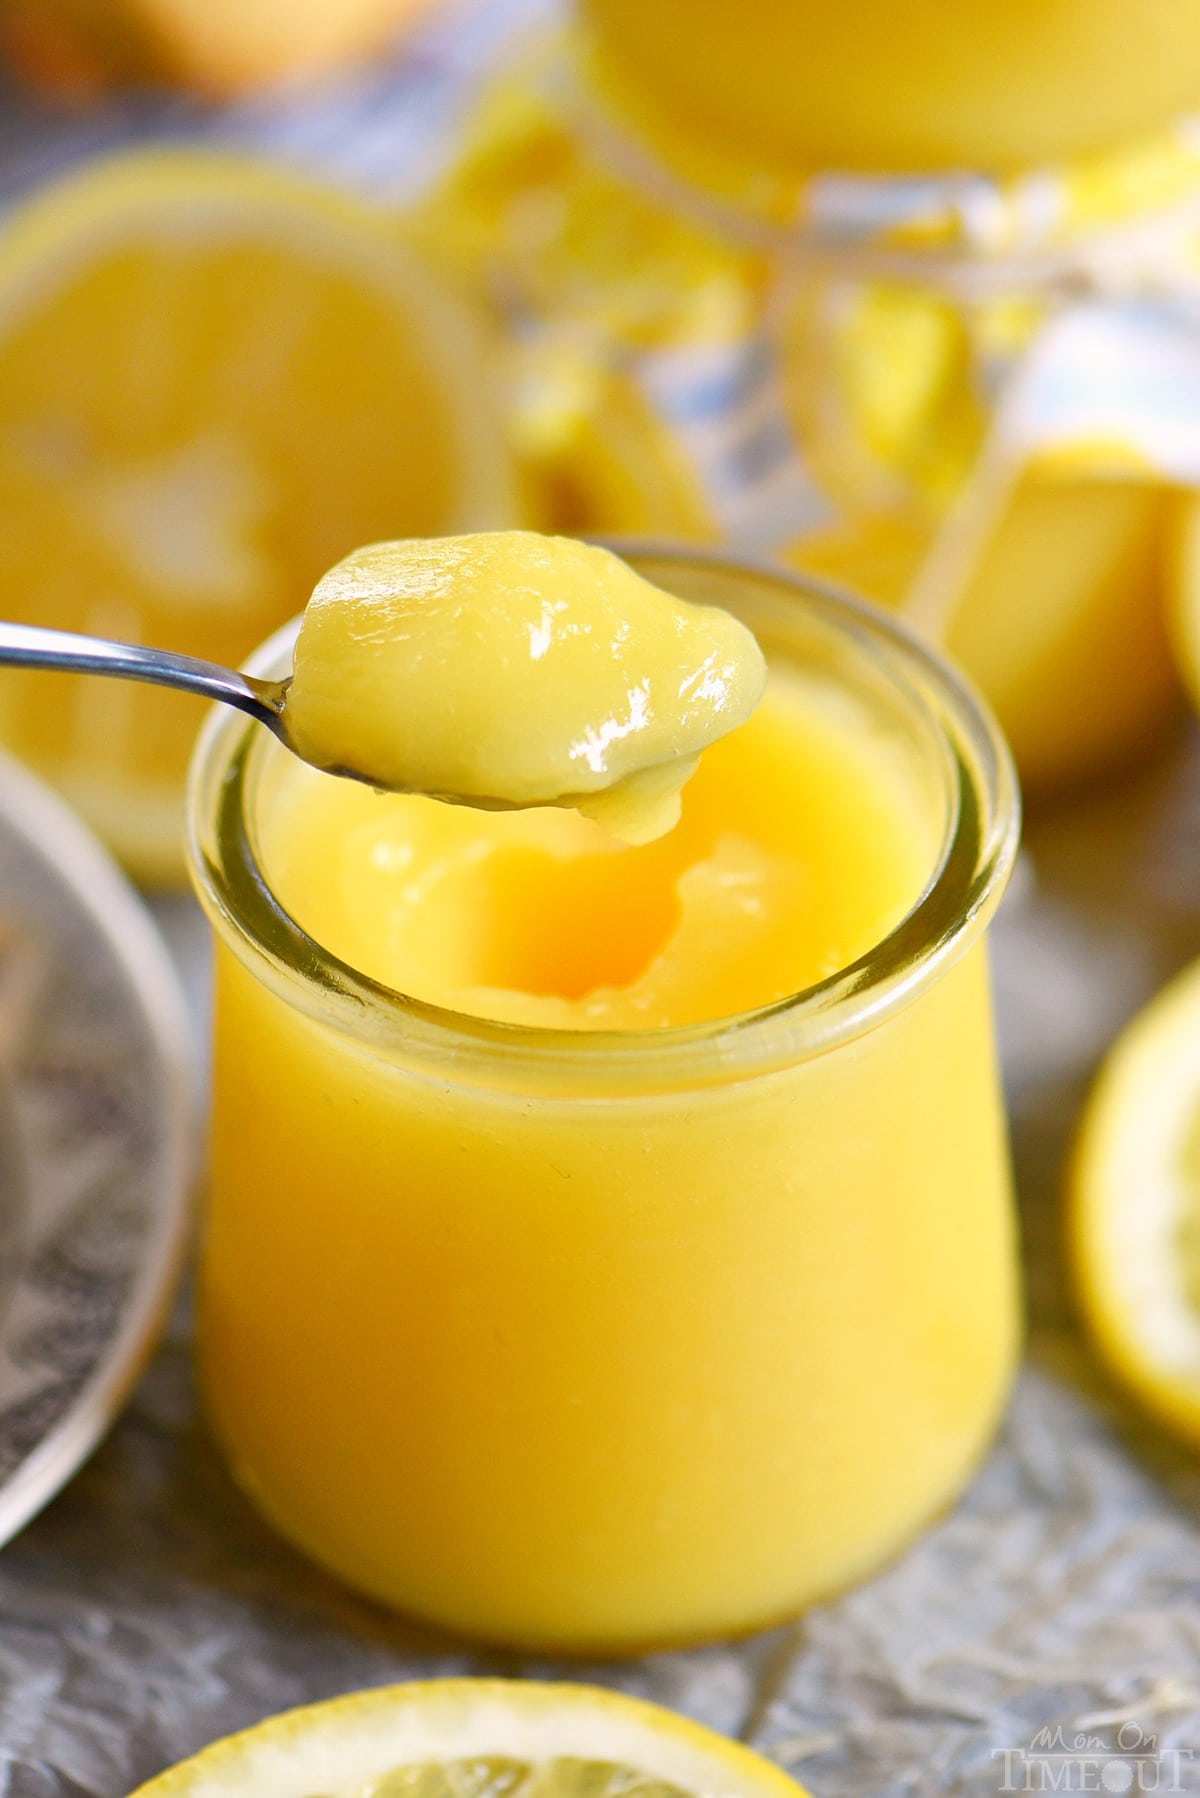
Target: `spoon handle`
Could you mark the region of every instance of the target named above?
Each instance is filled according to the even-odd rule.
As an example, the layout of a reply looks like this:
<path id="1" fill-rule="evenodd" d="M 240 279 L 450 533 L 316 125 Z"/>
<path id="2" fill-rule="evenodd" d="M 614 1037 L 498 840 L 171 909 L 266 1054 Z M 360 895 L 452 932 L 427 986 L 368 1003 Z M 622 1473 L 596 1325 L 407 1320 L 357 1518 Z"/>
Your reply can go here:
<path id="1" fill-rule="evenodd" d="M 255 679 L 214 663 L 170 651 L 0 620 L 0 665 L 106 675 L 172 687 L 232 705 L 277 730 L 286 683 Z"/>

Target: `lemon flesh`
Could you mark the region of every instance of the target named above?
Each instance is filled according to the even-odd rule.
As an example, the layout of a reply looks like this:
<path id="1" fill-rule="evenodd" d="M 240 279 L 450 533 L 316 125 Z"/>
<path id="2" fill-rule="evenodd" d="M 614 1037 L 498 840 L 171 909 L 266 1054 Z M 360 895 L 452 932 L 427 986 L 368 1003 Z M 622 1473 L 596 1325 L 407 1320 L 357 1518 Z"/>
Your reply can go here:
<path id="1" fill-rule="evenodd" d="M 752 634 L 727 611 L 685 602 L 647 582 L 614 554 L 573 540 L 510 530 L 455 538 L 377 544 L 347 557 L 318 583 L 302 621 L 284 716 L 291 740 L 305 759 L 324 769 L 353 772 L 377 786 L 495 809 L 563 805 L 583 810 L 627 841 L 644 842 L 662 834 L 680 818 L 680 792 L 703 749 L 748 719 L 766 688 L 766 662 Z"/>
<path id="2" fill-rule="evenodd" d="M 1071 1182 L 1071 1239 L 1078 1290 L 1092 1335 L 1112 1371 L 1155 1417 L 1193 1444 L 1200 1445 L 1200 964 L 1196 964 L 1164 989 L 1125 1030 L 1109 1056 L 1090 1097 L 1077 1142 Z"/>
<path id="3" fill-rule="evenodd" d="M 233 665 L 302 606 L 321 572 L 363 540 L 511 523 L 513 503 L 507 454 L 486 407 L 482 349 L 472 319 L 375 212 L 316 184 L 248 160 L 197 151 L 144 151 L 98 164 L 35 197 L 6 222 L 0 250 L 0 616 L 153 644 Z M 175 874 L 182 785 L 200 704 L 143 685 L 7 672 L 0 680 L 0 740 L 51 778 L 141 875 Z"/>
<path id="4" fill-rule="evenodd" d="M 635 1768 L 608 1761 L 558 1755 L 540 1765 L 503 1757 L 485 1757 L 419 1763 L 398 1767 L 350 1793 L 344 1798 L 689 1798 L 686 1788 L 645 1774 Z M 314 1794 L 314 1798 L 343 1798 L 334 1794 Z"/>
<path id="5" fill-rule="evenodd" d="M 666 1709 L 607 1690 L 575 1685 L 484 1679 L 446 1679 L 371 1690 L 285 1713 L 206 1749 L 140 1788 L 134 1798 L 690 1798 L 805 1798 L 802 1789 L 783 1771 L 751 1750 Z"/>

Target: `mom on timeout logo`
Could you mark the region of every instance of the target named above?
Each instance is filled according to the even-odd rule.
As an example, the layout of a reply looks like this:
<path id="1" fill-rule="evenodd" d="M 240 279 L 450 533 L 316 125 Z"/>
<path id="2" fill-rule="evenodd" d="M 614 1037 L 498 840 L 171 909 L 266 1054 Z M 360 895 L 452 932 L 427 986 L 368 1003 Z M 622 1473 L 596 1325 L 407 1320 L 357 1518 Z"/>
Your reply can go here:
<path id="1" fill-rule="evenodd" d="M 1044 1727 L 1023 1747 L 993 1750 L 999 1774 L 997 1789 L 1000 1793 L 1094 1793 L 1118 1795 L 1148 1793 L 1168 1795 L 1200 1791 L 1200 1752 L 1188 1747 L 1160 1748 L 1156 1736 L 1129 1719 L 1104 1734 L 1065 1731 L 1061 1725 Z"/>

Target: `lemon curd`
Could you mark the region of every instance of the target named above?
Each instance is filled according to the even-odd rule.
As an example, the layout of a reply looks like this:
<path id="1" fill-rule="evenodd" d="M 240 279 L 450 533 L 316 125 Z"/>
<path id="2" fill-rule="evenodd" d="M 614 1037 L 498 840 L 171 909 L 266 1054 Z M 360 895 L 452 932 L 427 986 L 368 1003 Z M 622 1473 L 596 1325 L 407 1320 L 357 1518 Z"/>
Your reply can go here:
<path id="1" fill-rule="evenodd" d="M 1011 866 L 1017 820 L 1008 759 L 990 727 L 945 669 L 875 613 L 724 561 L 646 552 L 637 571 L 689 601 L 727 604 L 753 628 L 772 668 L 765 698 L 747 722 L 703 754 L 673 832 L 632 848 L 570 810 L 482 813 L 410 795 L 380 795 L 300 766 L 241 718 L 213 720 L 198 755 L 192 799 L 194 876 L 218 933 L 213 1162 L 201 1281 L 201 1376 L 209 1410 L 239 1480 L 288 1536 L 364 1591 L 453 1629 L 504 1643 L 617 1651 L 747 1629 L 785 1615 L 875 1568 L 955 1493 L 988 1440 L 1010 1377 L 1017 1331 L 1010 1197 L 982 933 Z M 282 672 L 290 645 L 265 652 L 262 672 Z"/>
<path id="2" fill-rule="evenodd" d="M 1002 170 L 1085 153 L 1151 129 L 1200 102 L 1200 13 L 1176 0 L 910 0 L 900 16 L 890 0 L 848 0 L 834 8 L 821 0 L 761 0 L 747 8 L 720 0 L 583 0 L 582 8 L 617 85 L 667 112 L 698 135 L 778 165 L 913 173 L 944 168 Z"/>
<path id="3" fill-rule="evenodd" d="M 321 768 L 353 772 L 381 788 L 422 793 L 476 807 L 507 809 L 549 804 L 579 807 L 631 842 L 661 835 L 679 819 L 681 788 L 694 771 L 699 752 L 747 718 L 762 694 L 766 669 L 753 635 L 724 609 L 688 604 L 660 590 L 603 547 L 511 529 L 453 538 L 381 543 L 351 554 L 318 583 L 302 620 L 285 708 L 290 739 L 306 760 Z"/>
<path id="4" fill-rule="evenodd" d="M 685 794 L 682 821 L 667 835 L 634 851 L 582 816 L 545 810 L 490 815 L 414 797 L 375 794 L 280 757 L 259 824 L 264 870 L 282 904 L 312 936 L 344 961 L 401 992 L 480 1016 L 561 1029 L 638 1029 L 704 1022 L 767 1004 L 836 973 L 884 937 L 916 900 L 935 847 L 906 787 L 824 691 L 780 675 L 751 721 L 705 754 Z"/>

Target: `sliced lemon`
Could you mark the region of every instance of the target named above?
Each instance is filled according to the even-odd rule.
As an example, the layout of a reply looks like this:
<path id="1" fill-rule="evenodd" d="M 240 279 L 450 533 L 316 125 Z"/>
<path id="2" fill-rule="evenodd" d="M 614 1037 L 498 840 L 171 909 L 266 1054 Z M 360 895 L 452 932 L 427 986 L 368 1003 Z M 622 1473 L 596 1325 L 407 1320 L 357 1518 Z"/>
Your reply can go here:
<path id="1" fill-rule="evenodd" d="M 1029 476 L 1020 482 L 943 632 L 943 645 L 985 692 L 1009 740 L 1027 789 L 1041 791 L 1066 787 L 1101 768 L 1119 766 L 1154 738 L 1179 704 L 1178 686 L 1166 630 L 1166 548 L 1175 496 L 1162 486 L 1137 480 Z"/>
<path id="2" fill-rule="evenodd" d="M 1071 1192 L 1072 1250 L 1082 1303 L 1095 1340 L 1116 1374 L 1164 1424 L 1200 1445 L 1200 963 L 1196 964 L 1164 989 L 1125 1030 L 1107 1060 L 1088 1103 L 1076 1149 Z"/>
<path id="3" fill-rule="evenodd" d="M 529 474 L 545 529 L 560 533 L 642 533 L 675 535 L 690 541 L 711 542 L 719 535 L 716 521 L 704 497 L 701 481 L 682 444 L 676 440 L 631 379 L 616 373 L 596 381 L 595 406 L 581 409 L 554 433 L 538 434 L 527 418 L 514 418 L 513 441 Z"/>
<path id="4" fill-rule="evenodd" d="M 802 1789 L 778 1768 L 750 1750 L 665 1709 L 609 1691 L 581 1686 L 497 1680 L 452 1679 L 370 1690 L 287 1713 L 219 1742 L 141 1787 L 138 1798 L 340 1798 L 701 1798 L 803 1798 Z"/>
<path id="5" fill-rule="evenodd" d="M 218 96 L 266 82 L 310 76 L 329 65 L 376 49 L 389 35 L 422 11 L 426 0 L 242 0 L 70 0 L 6 0 L 0 11 L 0 46 L 25 77 L 52 90 L 80 95 L 112 81 L 175 81 Z"/>
<path id="6" fill-rule="evenodd" d="M 0 616 L 159 644 L 232 664 L 304 604 L 318 576 L 357 544 L 385 538 L 454 532 L 517 522 L 508 454 L 488 404 L 484 346 L 473 314 L 371 208 L 272 166 L 200 151 L 146 151 L 103 162 L 38 195 L 10 217 L 0 237 Z M 0 737 L 57 783 L 137 872 L 153 878 L 177 872 L 180 788 L 200 710 L 178 696 L 118 683 L 8 673 L 0 682 Z"/>
<path id="7" fill-rule="evenodd" d="M 780 549 L 781 557 L 805 573 L 836 582 L 893 610 L 899 607 L 929 547 L 931 528 L 922 520 L 899 514 L 842 517 L 801 535 Z"/>
<path id="8" fill-rule="evenodd" d="M 1169 604 L 1168 621 L 1171 642 L 1179 672 L 1194 706 L 1200 710 L 1200 495 L 1179 494 L 1175 501 L 1168 559 Z"/>

